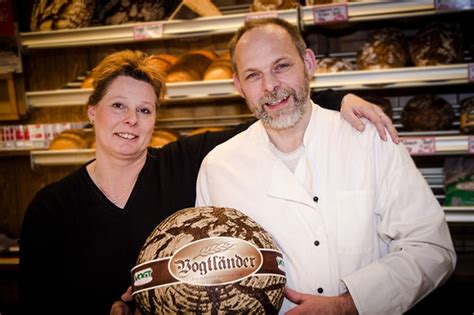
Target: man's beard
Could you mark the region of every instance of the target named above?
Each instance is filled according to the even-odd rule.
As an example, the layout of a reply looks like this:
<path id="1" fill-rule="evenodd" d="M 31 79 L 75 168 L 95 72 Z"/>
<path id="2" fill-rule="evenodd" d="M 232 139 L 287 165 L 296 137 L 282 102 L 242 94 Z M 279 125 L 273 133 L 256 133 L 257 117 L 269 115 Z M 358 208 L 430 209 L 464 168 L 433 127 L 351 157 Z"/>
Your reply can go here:
<path id="1" fill-rule="evenodd" d="M 251 107 L 254 114 L 263 124 L 265 126 L 277 130 L 289 128 L 294 126 L 301 120 L 307 109 L 306 103 L 308 102 L 309 88 L 309 80 L 306 75 L 301 89 L 297 92 L 296 90 L 289 88 L 278 89 L 278 90 L 263 97 L 259 101 L 259 107 Z M 287 106 L 273 113 L 273 115 L 269 114 L 265 108 L 265 103 L 270 103 L 287 98 L 293 98 L 293 106 Z"/>

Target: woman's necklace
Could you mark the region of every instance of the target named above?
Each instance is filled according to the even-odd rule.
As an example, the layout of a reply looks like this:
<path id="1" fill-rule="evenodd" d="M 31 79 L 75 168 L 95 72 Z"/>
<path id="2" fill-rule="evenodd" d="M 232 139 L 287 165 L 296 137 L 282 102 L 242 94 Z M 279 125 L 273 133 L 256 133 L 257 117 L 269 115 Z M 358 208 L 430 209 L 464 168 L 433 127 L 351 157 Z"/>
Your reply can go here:
<path id="1" fill-rule="evenodd" d="M 118 204 L 125 196 L 130 194 L 131 190 L 135 183 L 138 177 L 138 173 L 136 176 L 125 191 L 122 194 L 115 198 L 113 198 L 108 194 L 106 193 L 105 189 L 103 189 L 99 181 L 99 177 L 97 176 L 96 169 L 96 165 L 94 165 L 93 172 L 95 180 L 96 185 L 106 198 L 115 205 L 119 205 Z"/>

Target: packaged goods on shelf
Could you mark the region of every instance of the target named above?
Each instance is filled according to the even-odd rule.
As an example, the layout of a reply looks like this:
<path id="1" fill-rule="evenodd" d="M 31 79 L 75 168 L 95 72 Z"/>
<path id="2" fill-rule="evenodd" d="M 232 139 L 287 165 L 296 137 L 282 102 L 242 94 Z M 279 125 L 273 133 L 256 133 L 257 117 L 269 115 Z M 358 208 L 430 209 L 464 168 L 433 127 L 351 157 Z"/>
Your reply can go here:
<path id="1" fill-rule="evenodd" d="M 444 205 L 447 206 L 474 206 L 474 158 L 470 157 L 459 157 L 455 158 L 446 158 L 443 168 L 444 178 L 444 183 L 446 195 Z"/>
<path id="2" fill-rule="evenodd" d="M 48 148 L 52 140 L 56 137 L 63 131 L 67 129 L 82 128 L 84 124 L 82 123 L 59 123 L 55 124 L 40 124 L 18 125 L 2 126 L 0 127 L 1 141 L 1 148 L 4 150 L 27 149 L 35 149 Z"/>

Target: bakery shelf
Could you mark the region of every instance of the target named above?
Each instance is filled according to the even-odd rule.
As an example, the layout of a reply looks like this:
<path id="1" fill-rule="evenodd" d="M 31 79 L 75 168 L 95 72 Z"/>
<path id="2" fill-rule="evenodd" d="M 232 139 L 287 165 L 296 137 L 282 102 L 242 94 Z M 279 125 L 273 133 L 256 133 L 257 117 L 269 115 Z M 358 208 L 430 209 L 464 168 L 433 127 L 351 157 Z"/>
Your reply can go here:
<path id="1" fill-rule="evenodd" d="M 85 163 L 95 158 L 95 149 L 76 149 L 72 150 L 46 150 L 30 151 L 30 159 L 31 165 L 33 169 L 37 166 L 51 166 L 74 165 L 80 165 Z"/>
<path id="2" fill-rule="evenodd" d="M 460 207 L 443 207 L 444 213 L 445 211 L 447 221 L 450 222 L 474 222 L 474 207 L 458 206 Z"/>
<path id="3" fill-rule="evenodd" d="M 411 67 L 387 69 L 375 70 L 337 72 L 335 73 L 325 73 L 317 74 L 310 82 L 312 88 L 335 88 L 339 87 L 348 88 L 357 88 L 363 86 L 374 88 L 384 88 L 400 84 L 405 86 L 411 84 L 431 86 L 433 83 L 442 82 L 449 85 L 451 80 L 457 84 L 461 82 L 468 83 L 468 64 L 456 64 L 454 65 L 428 66 L 426 67 Z"/>
<path id="4" fill-rule="evenodd" d="M 413 156 L 416 155 L 439 155 L 462 154 L 470 154 L 474 153 L 473 143 L 474 145 L 474 136 L 463 135 L 445 136 L 437 136 L 424 135 L 420 136 L 400 136 L 401 140 L 409 150 Z"/>
<path id="5" fill-rule="evenodd" d="M 310 83 L 312 89 L 321 89 L 330 88 L 339 89 L 378 88 L 415 86 L 430 85 L 438 83 L 447 84 L 463 84 L 468 83 L 468 65 L 464 64 L 451 65 L 389 69 L 373 71 L 357 71 L 317 74 Z M 199 81 L 167 84 L 167 93 L 165 101 L 171 101 L 202 100 L 206 98 L 239 97 L 234 87 L 232 80 L 214 80 L 212 81 Z M 92 89 L 60 89 L 59 90 L 26 92 L 28 106 L 34 108 L 85 105 Z"/>
<path id="6" fill-rule="evenodd" d="M 370 20 L 374 19 L 393 18 L 397 18 L 409 16 L 427 15 L 435 13 L 435 9 L 433 0 L 415 0 L 411 1 L 388 1 L 366 2 L 347 3 L 347 9 L 348 21 L 350 22 Z M 303 25 L 314 25 L 313 8 L 317 8 L 319 6 L 308 6 L 301 9 L 301 21 Z"/>
<path id="7" fill-rule="evenodd" d="M 294 24 L 298 24 L 298 11 L 294 9 L 271 12 L 266 12 L 237 14 L 209 17 L 198 18 L 190 20 L 172 21 L 160 21 L 109 26 L 90 27 L 77 29 L 39 32 L 26 32 L 20 34 L 21 44 L 24 48 L 31 49 L 47 48 L 68 47 L 125 43 L 129 43 L 144 40 L 142 39 L 136 39 L 134 33 L 136 29 L 142 27 L 149 28 L 159 25 L 162 31 L 150 36 L 146 40 L 154 40 L 167 39 L 205 35 L 230 34 L 234 33 L 243 23 L 248 18 L 257 15 L 268 15 L 277 16 Z"/>

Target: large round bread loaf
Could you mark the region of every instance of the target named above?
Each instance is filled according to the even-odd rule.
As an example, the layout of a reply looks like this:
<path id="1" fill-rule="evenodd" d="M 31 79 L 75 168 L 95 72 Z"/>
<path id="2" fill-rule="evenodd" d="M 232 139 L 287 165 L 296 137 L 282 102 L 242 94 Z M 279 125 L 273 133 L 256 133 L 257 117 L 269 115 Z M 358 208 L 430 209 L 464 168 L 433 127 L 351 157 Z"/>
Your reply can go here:
<path id="1" fill-rule="evenodd" d="M 372 32 L 357 55 L 357 65 L 359 70 L 371 70 L 404 67 L 407 61 L 407 49 L 404 34 L 399 29 L 393 28 L 385 28 Z"/>
<path id="2" fill-rule="evenodd" d="M 400 120 L 405 130 L 410 131 L 422 131 L 443 130 L 448 129 L 451 127 L 454 120 L 454 111 L 451 105 L 444 99 L 435 95 L 417 95 L 408 101 L 402 111 Z"/>
<path id="3" fill-rule="evenodd" d="M 463 61 L 463 52 L 461 35 L 450 27 L 444 24 L 432 24 L 418 31 L 416 35 L 411 39 L 409 49 L 412 61 L 417 66 L 426 66 L 450 64 L 461 62 Z"/>
<path id="4" fill-rule="evenodd" d="M 202 207 L 182 209 L 158 225 L 145 242 L 137 260 L 137 265 L 132 269 L 133 295 L 142 312 L 147 314 L 276 314 L 283 301 L 286 280 L 283 268 L 282 255 L 269 234 L 253 220 L 239 211 L 229 208 Z"/>

